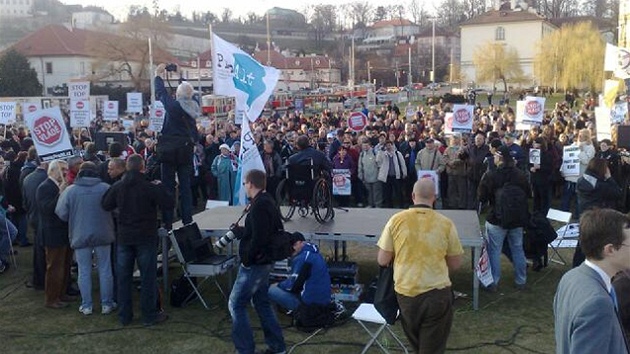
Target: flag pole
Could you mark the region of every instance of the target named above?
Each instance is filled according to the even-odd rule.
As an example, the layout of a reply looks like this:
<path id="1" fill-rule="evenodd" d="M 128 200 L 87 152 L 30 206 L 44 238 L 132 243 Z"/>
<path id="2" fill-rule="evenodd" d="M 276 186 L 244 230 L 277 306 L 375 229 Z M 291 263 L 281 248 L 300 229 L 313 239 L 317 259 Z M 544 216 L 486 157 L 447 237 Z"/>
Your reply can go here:
<path id="1" fill-rule="evenodd" d="M 155 100 L 155 86 L 154 81 L 155 77 L 154 72 L 154 67 L 153 58 L 152 45 L 151 38 L 148 38 L 149 60 L 149 64 L 150 88 L 151 96 L 150 100 L 151 104 L 151 108 L 155 107 L 154 106 Z"/>
<path id="2" fill-rule="evenodd" d="M 212 95 L 215 96 L 215 74 L 214 70 L 215 66 L 214 57 L 215 59 L 214 45 L 212 25 L 211 23 L 208 25 L 210 41 L 210 50 L 211 76 L 210 74 L 212 85 Z M 218 132 L 218 122 L 217 115 L 216 111 L 217 111 L 215 102 L 211 102 L 215 105 L 214 113 L 212 113 L 215 123 L 215 130 L 214 134 L 216 135 Z"/>

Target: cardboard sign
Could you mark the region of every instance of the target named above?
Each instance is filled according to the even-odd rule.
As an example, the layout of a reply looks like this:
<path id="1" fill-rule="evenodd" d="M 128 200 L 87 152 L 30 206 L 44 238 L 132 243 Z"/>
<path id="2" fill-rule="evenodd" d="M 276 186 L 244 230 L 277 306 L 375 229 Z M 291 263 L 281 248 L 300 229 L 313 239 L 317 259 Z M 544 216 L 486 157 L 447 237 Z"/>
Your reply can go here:
<path id="1" fill-rule="evenodd" d="M 90 82 L 69 82 L 68 85 L 68 91 L 69 97 L 71 101 L 76 100 L 88 100 L 90 95 Z"/>
<path id="2" fill-rule="evenodd" d="M 474 118 L 474 106 L 472 105 L 454 104 L 453 108 L 452 132 L 471 132 Z"/>
<path id="3" fill-rule="evenodd" d="M 106 121 L 117 121 L 119 117 L 119 102 L 117 101 L 106 101 L 104 105 L 103 114 L 103 119 Z"/>
<path id="4" fill-rule="evenodd" d="M 127 96 L 127 112 L 132 113 L 141 113 L 143 112 L 143 108 L 142 93 L 138 92 L 128 92 L 126 98 Z"/>
<path id="5" fill-rule="evenodd" d="M 568 176 L 579 176 L 580 168 L 580 162 L 578 156 L 580 152 L 580 148 L 577 146 L 565 146 L 563 153 L 563 162 L 561 167 L 561 171 L 565 177 Z"/>
<path id="6" fill-rule="evenodd" d="M 45 162 L 57 159 L 65 159 L 73 155 L 73 151 L 61 112 L 58 106 L 41 110 L 36 110 L 32 112 L 26 113 L 25 118 L 28 127 L 31 132 L 34 144 L 40 159 Z"/>
<path id="7" fill-rule="evenodd" d="M 333 195 L 338 195 L 342 196 L 351 195 L 351 174 L 349 169 L 332 169 Z"/>
<path id="8" fill-rule="evenodd" d="M 533 148 L 529 150 L 529 162 L 532 164 L 536 165 L 540 165 L 541 161 L 541 150 L 539 149 L 533 149 Z"/>
<path id="9" fill-rule="evenodd" d="M 0 124 L 9 125 L 7 124 L 12 124 L 15 122 L 16 110 L 17 103 L 15 102 L 0 102 Z"/>
<path id="10" fill-rule="evenodd" d="M 423 178 L 429 178 L 433 180 L 435 187 L 435 193 L 436 197 L 439 196 L 439 190 L 440 192 L 439 183 L 439 176 L 436 171 L 432 170 L 417 170 L 418 181 L 419 180 Z"/>

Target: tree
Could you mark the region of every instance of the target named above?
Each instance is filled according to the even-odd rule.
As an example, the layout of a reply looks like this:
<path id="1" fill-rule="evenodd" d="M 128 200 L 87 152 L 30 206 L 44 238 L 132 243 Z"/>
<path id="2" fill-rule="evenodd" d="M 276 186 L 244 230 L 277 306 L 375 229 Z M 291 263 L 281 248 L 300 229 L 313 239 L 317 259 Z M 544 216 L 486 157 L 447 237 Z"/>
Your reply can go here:
<path id="1" fill-rule="evenodd" d="M 463 5 L 467 20 L 468 19 L 469 19 L 486 12 L 486 1 L 484 0 L 464 0 Z"/>
<path id="2" fill-rule="evenodd" d="M 439 24 L 443 27 L 447 27 L 451 28 L 466 20 L 466 8 L 461 0 L 443 0 L 441 4 L 437 6 L 435 10 L 437 19 Z"/>
<path id="3" fill-rule="evenodd" d="M 315 44 L 317 47 L 321 47 L 324 37 L 336 30 L 337 16 L 337 8 L 333 5 L 326 5 L 321 4 L 312 6 L 312 12 L 309 20 L 309 24 L 311 29 L 311 37 L 315 40 Z"/>
<path id="4" fill-rule="evenodd" d="M 232 10 L 229 8 L 224 8 L 222 13 L 221 16 L 221 22 L 224 23 L 228 23 L 231 21 L 233 14 Z"/>
<path id="5" fill-rule="evenodd" d="M 598 30 L 589 21 L 570 25 L 566 25 L 549 35 L 543 38 L 539 44 L 534 63 L 534 72 L 540 84 L 553 86 L 556 90 L 560 87 L 565 89 L 580 88 L 586 88 L 596 91 L 601 90 L 601 84 L 603 80 L 603 65 L 605 45 Z"/>
<path id="6" fill-rule="evenodd" d="M 523 77 L 523 72 L 520 65 L 518 53 L 516 49 L 499 43 L 488 42 L 477 48 L 473 53 L 473 62 L 476 72 L 476 80 L 479 82 L 492 82 L 494 87 L 496 81 L 502 81 L 506 93 L 508 90 L 508 82 L 515 82 L 522 81 Z"/>
<path id="7" fill-rule="evenodd" d="M 544 15 L 549 18 L 557 18 L 575 16 L 580 14 L 580 3 L 576 0 L 539 0 L 539 11 Z"/>
<path id="8" fill-rule="evenodd" d="M 428 19 L 430 16 L 427 10 L 426 10 L 424 1 L 418 0 L 410 0 L 408 8 L 411 17 L 413 22 L 421 27 L 423 27 L 428 23 Z"/>
<path id="9" fill-rule="evenodd" d="M 40 96 L 42 93 L 42 86 L 38 80 L 37 73 L 30 65 L 27 58 L 12 48 L 3 55 L 0 59 L 0 97 L 23 96 Z"/>
<path id="10" fill-rule="evenodd" d="M 370 23 L 372 18 L 373 8 L 369 2 L 356 1 L 349 4 L 350 6 L 351 13 L 355 27 L 361 25 L 366 26 Z"/>
<path id="11" fill-rule="evenodd" d="M 375 11 L 374 18 L 374 22 L 377 22 L 382 21 L 389 17 L 388 10 L 385 6 L 378 6 Z"/>

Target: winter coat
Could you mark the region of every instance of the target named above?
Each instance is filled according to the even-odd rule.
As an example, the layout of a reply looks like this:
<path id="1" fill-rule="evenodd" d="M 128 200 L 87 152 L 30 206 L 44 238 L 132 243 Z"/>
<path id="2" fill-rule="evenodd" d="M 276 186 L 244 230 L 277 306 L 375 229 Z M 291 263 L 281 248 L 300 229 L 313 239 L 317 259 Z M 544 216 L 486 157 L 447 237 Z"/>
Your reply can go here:
<path id="1" fill-rule="evenodd" d="M 435 171 L 439 174 L 445 170 L 445 165 L 442 153 L 441 154 L 437 147 L 432 151 L 427 148 L 422 149 L 416 159 L 415 167 L 416 171 L 421 170 L 431 170 Z"/>
<path id="2" fill-rule="evenodd" d="M 365 183 L 374 183 L 378 181 L 379 167 L 377 160 L 377 155 L 371 148 L 366 151 L 362 151 L 359 156 L 358 165 L 358 178 Z"/>
<path id="3" fill-rule="evenodd" d="M 386 184 L 389 170 L 389 153 L 386 151 L 379 151 L 377 155 L 377 164 L 379 167 L 378 180 Z M 394 153 L 394 167 L 396 179 L 403 179 L 407 177 L 407 170 L 404 158 L 400 152 L 396 150 Z"/>
<path id="4" fill-rule="evenodd" d="M 525 173 L 515 166 L 509 166 L 505 167 L 499 167 L 494 171 L 485 172 L 478 186 L 478 198 L 479 202 L 484 203 L 488 202 L 489 208 L 487 215 L 487 221 L 494 225 L 499 225 L 500 221 L 496 215 L 495 210 L 495 192 L 504 185 L 508 181 L 517 185 L 522 188 L 526 195 L 531 195 L 531 190 Z"/>
<path id="5" fill-rule="evenodd" d="M 622 190 L 613 178 L 601 179 L 596 176 L 588 169 L 578 180 L 576 189 L 578 196 L 578 200 L 581 212 L 593 208 L 615 208 L 618 200 L 622 195 Z"/>
<path id="6" fill-rule="evenodd" d="M 73 184 L 63 191 L 57 203 L 55 212 L 60 219 L 69 223 L 69 229 L 70 245 L 73 249 L 77 249 L 107 245 L 115 242 L 115 234 L 113 220 L 111 212 L 105 211 L 101 205 L 101 201 L 103 196 L 110 187 L 107 183 L 102 182 L 99 177 L 77 177 Z"/>
<path id="7" fill-rule="evenodd" d="M 291 259 L 291 272 L 288 278 L 278 284 L 278 287 L 292 293 L 299 295 L 302 302 L 307 305 L 313 304 L 324 305 L 330 303 L 330 296 L 331 282 L 326 262 L 320 253 L 317 246 L 310 243 L 304 243 L 300 252 Z"/>
<path id="8" fill-rule="evenodd" d="M 226 156 L 219 154 L 221 155 L 216 156 L 212 164 L 211 169 L 212 174 L 217 178 L 218 182 L 219 200 L 226 201 L 232 201 L 238 163 L 236 157 L 231 154 Z"/>
<path id="9" fill-rule="evenodd" d="M 272 196 L 268 193 L 264 191 L 260 191 L 252 200 L 250 210 L 245 219 L 243 234 L 239 246 L 239 256 L 243 265 L 247 267 L 253 265 L 270 264 L 274 262 L 269 258 L 271 242 L 271 237 L 274 237 L 282 226 L 282 222 L 279 211 Z"/>
<path id="10" fill-rule="evenodd" d="M 36 198 L 37 210 L 39 215 L 38 224 L 38 235 L 41 233 L 44 247 L 61 247 L 69 245 L 68 230 L 68 223 L 62 220 L 56 215 L 55 210 L 60 193 L 60 189 L 52 179 L 48 178 L 38 186 L 36 193 Z"/>

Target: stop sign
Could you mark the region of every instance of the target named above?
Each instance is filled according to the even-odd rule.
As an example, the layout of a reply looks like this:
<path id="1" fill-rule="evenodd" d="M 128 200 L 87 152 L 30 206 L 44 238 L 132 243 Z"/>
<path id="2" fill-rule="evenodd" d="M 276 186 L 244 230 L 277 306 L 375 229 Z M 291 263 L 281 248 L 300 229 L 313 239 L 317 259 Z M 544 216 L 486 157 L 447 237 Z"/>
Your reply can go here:
<path id="1" fill-rule="evenodd" d="M 534 100 L 530 101 L 527 101 L 526 105 L 525 106 L 525 112 L 528 116 L 533 117 L 537 117 L 542 111 L 542 106 L 538 101 Z"/>
<path id="2" fill-rule="evenodd" d="M 37 107 L 34 105 L 30 105 L 29 104 L 28 109 L 29 112 L 33 112 L 37 110 Z"/>
<path id="3" fill-rule="evenodd" d="M 84 107 L 84 103 L 82 101 L 78 101 L 76 104 L 76 108 L 79 109 L 83 109 Z"/>
<path id="4" fill-rule="evenodd" d="M 163 113 L 163 110 L 161 109 L 156 109 L 155 114 L 156 117 L 158 118 L 162 117 Z"/>
<path id="5" fill-rule="evenodd" d="M 348 124 L 349 128 L 353 130 L 358 132 L 361 131 L 367 126 L 368 122 L 367 116 L 361 112 L 352 112 L 349 117 L 348 120 Z"/>
<path id="6" fill-rule="evenodd" d="M 114 104 L 111 102 L 109 102 L 108 105 L 108 109 L 114 109 Z"/>
<path id="7" fill-rule="evenodd" d="M 52 146 L 56 144 L 61 141 L 62 133 L 63 132 L 62 127 L 56 119 L 46 116 L 42 116 L 34 121 L 33 126 L 33 137 L 43 145 L 48 146 Z"/>

